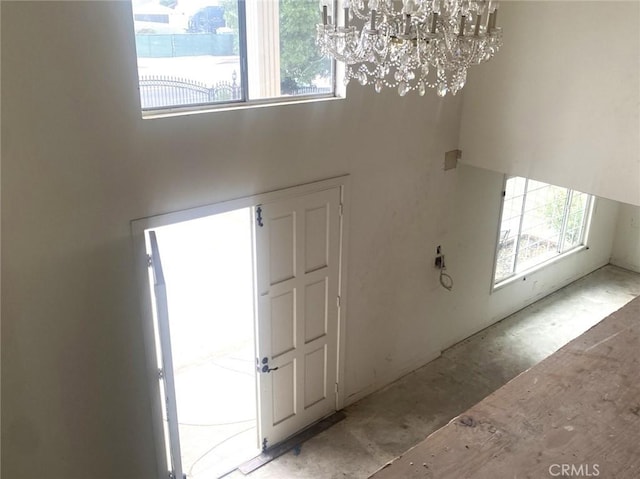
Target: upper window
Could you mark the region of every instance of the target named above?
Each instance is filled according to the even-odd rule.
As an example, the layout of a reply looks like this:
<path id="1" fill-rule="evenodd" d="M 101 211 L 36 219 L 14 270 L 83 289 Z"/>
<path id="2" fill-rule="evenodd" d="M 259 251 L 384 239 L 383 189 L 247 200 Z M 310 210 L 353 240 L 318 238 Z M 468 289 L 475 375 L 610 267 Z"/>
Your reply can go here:
<path id="1" fill-rule="evenodd" d="M 497 248 L 494 285 L 504 281 L 552 259 L 562 254 L 578 248 L 584 245 L 587 226 L 591 209 L 592 197 L 584 193 L 520 177 L 511 177 L 506 180 L 499 236 Z"/>
<path id="2" fill-rule="evenodd" d="M 321 56 L 315 42 L 315 28 L 320 16 L 317 0 L 133 0 L 133 12 L 142 110 L 152 110 L 280 99 L 295 97 L 334 96 L 334 65 L 332 61 Z"/>

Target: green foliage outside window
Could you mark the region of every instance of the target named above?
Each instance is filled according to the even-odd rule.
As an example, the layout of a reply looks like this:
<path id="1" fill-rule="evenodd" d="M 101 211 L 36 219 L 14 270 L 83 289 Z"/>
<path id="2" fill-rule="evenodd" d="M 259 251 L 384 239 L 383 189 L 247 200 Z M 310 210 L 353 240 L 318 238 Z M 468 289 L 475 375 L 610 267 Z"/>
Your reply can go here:
<path id="1" fill-rule="evenodd" d="M 238 1 L 236 0 L 221 0 L 220 5 L 224 10 L 224 15 L 223 17 L 225 21 L 226 27 L 233 30 L 233 40 L 232 55 L 239 55 L 239 27 L 237 7 Z"/>
<path id="2" fill-rule="evenodd" d="M 280 0 L 279 4 L 280 28 L 280 61 L 281 83 L 283 91 L 291 90 L 301 86 L 311 85 L 312 80 L 318 76 L 325 76 L 330 74 L 331 64 L 329 60 L 321 56 L 315 43 L 315 26 L 320 20 L 320 14 L 317 0 Z M 224 18 L 227 26 L 237 32 L 238 28 L 237 0 L 222 0 L 220 4 L 224 9 Z M 235 55 L 239 54 L 238 36 L 234 34 L 234 42 L 233 51 Z"/>
<path id="3" fill-rule="evenodd" d="M 565 227 L 565 246 L 570 245 L 574 245 L 578 243 L 582 234 L 584 215 L 584 211 L 587 199 L 585 194 L 575 191 L 572 193 L 571 203 L 567 205 L 567 197 L 569 190 L 564 188 L 551 187 L 552 199 L 545 204 L 544 215 L 548 225 L 555 231 L 561 231 L 565 215 L 568 219 Z"/>
<path id="4" fill-rule="evenodd" d="M 317 0 L 280 0 L 280 21 L 281 81 L 283 90 L 311 84 L 312 80 L 319 75 L 324 76 L 330 73 L 330 61 L 321 56 L 315 43 L 315 26 L 321 20 Z"/>

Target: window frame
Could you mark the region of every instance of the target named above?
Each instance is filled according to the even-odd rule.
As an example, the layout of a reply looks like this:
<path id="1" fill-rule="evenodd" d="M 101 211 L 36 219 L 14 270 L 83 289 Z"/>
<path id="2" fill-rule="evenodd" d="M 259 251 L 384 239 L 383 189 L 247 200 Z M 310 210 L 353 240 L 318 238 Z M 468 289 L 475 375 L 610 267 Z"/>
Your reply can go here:
<path id="1" fill-rule="evenodd" d="M 139 95 L 142 118 L 148 119 L 178 116 L 188 114 L 238 110 L 261 107 L 293 104 L 310 103 L 320 101 L 344 99 L 346 95 L 346 87 L 339 87 L 342 83 L 337 80 L 343 77 L 345 71 L 334 58 L 329 58 L 331 65 L 331 91 L 326 93 L 280 96 L 265 98 L 249 99 L 249 66 L 247 28 L 246 2 L 250 0 L 237 0 L 239 64 L 240 69 L 239 74 L 241 94 L 241 99 L 214 102 L 192 103 L 184 105 L 176 105 L 160 107 L 152 107 L 144 108 Z M 338 12 L 338 0 L 333 0 L 334 11 Z M 311 29 L 310 34 L 315 37 L 315 31 Z M 138 61 L 138 53 L 136 47 L 136 65 Z M 140 80 L 138 71 L 138 90 Z M 318 14 L 318 22 L 321 20 Z"/>
<path id="2" fill-rule="evenodd" d="M 496 275 L 498 267 L 501 234 L 508 179 L 519 177 L 515 175 L 504 175 L 501 193 L 500 207 L 495 246 L 491 279 L 491 293 L 518 281 L 525 280 L 527 276 L 578 252 L 589 249 L 589 237 L 593 215 L 597 199 L 594 195 L 578 192 L 586 194 L 587 200 L 584 210 L 584 219 L 580 233 L 581 243 L 562 252 L 562 248 L 564 244 L 569 211 L 566 205 L 570 205 L 575 190 L 563 187 L 568 192 L 561 227 L 559 234 L 560 239 L 558 249 L 558 253 L 551 257 L 521 271 L 517 271 L 517 262 L 518 246 L 522 232 L 522 228 L 529 182 L 529 178 L 522 177 L 525 181 L 525 185 L 519 223 L 518 234 L 516 238 L 516 246 L 513 271 L 511 275 L 496 282 Z M 559 186 L 548 183 L 545 184 L 552 186 Z"/>

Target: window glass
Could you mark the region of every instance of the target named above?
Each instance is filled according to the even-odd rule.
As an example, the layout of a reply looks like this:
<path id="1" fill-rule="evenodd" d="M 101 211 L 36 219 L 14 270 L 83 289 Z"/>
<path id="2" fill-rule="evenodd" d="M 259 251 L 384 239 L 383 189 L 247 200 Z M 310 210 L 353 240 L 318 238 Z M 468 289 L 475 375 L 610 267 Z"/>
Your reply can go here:
<path id="1" fill-rule="evenodd" d="M 591 197 L 587 194 L 537 181 L 519 177 L 511 177 L 506 182 L 497 250 L 494 282 L 498 283 L 547 261 L 561 254 L 584 244 L 585 226 L 590 205 Z"/>
<path id="2" fill-rule="evenodd" d="M 321 56 L 315 44 L 315 25 L 320 20 L 317 0 L 133 0 L 133 13 L 138 63 L 141 106 L 145 110 L 239 102 L 296 96 L 334 95 L 333 62 Z"/>
<path id="3" fill-rule="evenodd" d="M 515 239 L 517 238 L 519 230 L 526 182 L 524 178 L 515 177 L 510 179 L 506 184 L 503 206 L 502 220 L 499 235 L 499 240 L 498 257 L 496 267 L 496 282 L 509 276 L 513 270 L 515 265 L 516 245 Z"/>
<path id="4" fill-rule="evenodd" d="M 589 200 L 589 195 L 574 190 L 569 207 L 569 211 L 567 217 L 567 221 L 564 238 L 563 251 L 568 250 L 581 244 L 586 220 L 587 210 L 586 206 Z"/>
<path id="5" fill-rule="evenodd" d="M 520 231 L 517 261 L 521 270 L 527 269 L 548 259 L 557 254 L 559 245 L 564 212 L 566 205 L 567 190 L 562 188 L 529 180 L 522 221 L 522 227 Z"/>
<path id="6" fill-rule="evenodd" d="M 280 0 L 280 60 L 281 95 L 300 95 L 333 93 L 333 64 L 329 59 L 321 55 L 315 43 L 315 37 L 316 25 L 319 21 L 318 0 Z"/>

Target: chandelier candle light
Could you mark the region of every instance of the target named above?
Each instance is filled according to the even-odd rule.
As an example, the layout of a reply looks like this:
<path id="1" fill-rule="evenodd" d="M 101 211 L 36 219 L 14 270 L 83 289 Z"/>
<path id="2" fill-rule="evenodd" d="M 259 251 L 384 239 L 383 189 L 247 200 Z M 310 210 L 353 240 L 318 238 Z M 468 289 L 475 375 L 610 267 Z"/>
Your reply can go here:
<path id="1" fill-rule="evenodd" d="M 490 60 L 502 45 L 502 31 L 496 24 L 499 3 L 494 0 L 398 0 L 342 0 L 342 26 L 332 20 L 338 15 L 332 15 L 334 1 L 330 0 L 319 0 L 322 13 L 322 24 L 318 24 L 316 41 L 323 55 L 333 58 L 345 64 L 345 86 L 353 78 L 362 85 L 373 84 L 376 93 L 385 87 L 396 88 L 400 96 L 404 96 L 413 89 L 422 97 L 428 88 L 435 88 L 438 95 L 443 98 L 449 92 L 454 95 L 465 85 L 468 67 Z"/>

